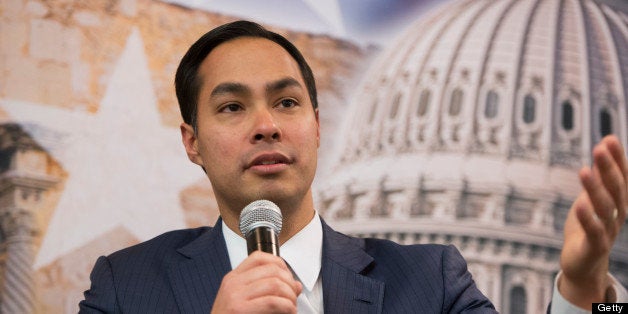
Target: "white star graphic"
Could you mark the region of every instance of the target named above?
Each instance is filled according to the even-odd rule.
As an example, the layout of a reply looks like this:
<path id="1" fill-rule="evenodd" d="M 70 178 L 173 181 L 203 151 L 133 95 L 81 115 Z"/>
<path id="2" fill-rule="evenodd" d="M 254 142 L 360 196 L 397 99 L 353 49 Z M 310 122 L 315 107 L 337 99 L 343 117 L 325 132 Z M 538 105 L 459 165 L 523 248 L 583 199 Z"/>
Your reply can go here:
<path id="1" fill-rule="evenodd" d="M 121 225 L 127 229 L 138 239 L 145 240 L 169 230 L 186 227 L 178 196 L 181 190 L 203 177 L 202 170 L 187 159 L 177 129 L 164 127 L 160 122 L 157 105 L 141 37 L 137 29 L 133 29 L 112 74 L 104 97 L 96 114 L 6 100 L 0 101 L 0 107 L 10 115 L 11 121 L 21 123 L 33 137 L 55 157 L 69 174 L 62 196 L 54 213 L 35 262 L 36 269 L 85 244 Z"/>
<path id="2" fill-rule="evenodd" d="M 306 4 L 316 12 L 320 17 L 324 19 L 330 24 L 336 35 L 343 37 L 347 35 L 344 25 L 341 11 L 340 6 L 337 0 L 303 0 Z"/>
<path id="3" fill-rule="evenodd" d="M 317 33 L 326 33 L 335 36 L 346 37 L 346 33 L 341 10 L 338 0 L 312 0 L 290 1 L 277 0 L 271 1 L 241 0 L 162 0 L 165 2 L 174 3 L 189 7 L 201 9 L 212 12 L 218 12 L 236 17 L 241 17 L 254 20 L 265 24 Z"/>

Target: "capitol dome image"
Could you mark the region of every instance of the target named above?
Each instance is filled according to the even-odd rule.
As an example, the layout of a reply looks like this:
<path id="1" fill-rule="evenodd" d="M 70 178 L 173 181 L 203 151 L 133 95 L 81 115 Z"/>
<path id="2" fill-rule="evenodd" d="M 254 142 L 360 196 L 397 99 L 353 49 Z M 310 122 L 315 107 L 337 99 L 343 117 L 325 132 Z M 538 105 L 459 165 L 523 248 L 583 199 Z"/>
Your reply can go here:
<path id="1" fill-rule="evenodd" d="M 628 148 L 628 10 L 614 2 L 595 0 L 553 0 L 507 1 L 470 0 L 450 2 L 421 17 L 376 60 L 354 96 L 343 127 L 333 167 L 317 187 L 317 210 L 336 230 L 357 236 L 386 238 L 402 243 L 453 243 L 467 260 L 477 285 L 493 302 L 501 313 L 543 313 L 550 299 L 555 276 L 558 270 L 564 220 L 571 204 L 581 189 L 577 174 L 581 166 L 591 164 L 591 149 L 604 135 L 616 134 Z M 624 227 L 611 254 L 611 271 L 624 285 L 628 285 L 628 227 Z"/>

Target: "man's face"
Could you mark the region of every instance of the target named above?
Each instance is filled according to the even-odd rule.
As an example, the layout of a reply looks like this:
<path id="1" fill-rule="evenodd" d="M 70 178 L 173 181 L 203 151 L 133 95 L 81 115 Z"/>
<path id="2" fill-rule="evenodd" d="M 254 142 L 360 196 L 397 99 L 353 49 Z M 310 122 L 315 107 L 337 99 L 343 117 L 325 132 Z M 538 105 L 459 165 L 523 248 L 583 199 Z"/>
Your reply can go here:
<path id="1" fill-rule="evenodd" d="M 197 130 L 196 136 L 189 125 L 182 124 L 183 140 L 189 157 L 192 161 L 204 167 L 211 182 L 220 208 L 229 210 L 234 215 L 250 202 L 259 199 L 266 199 L 295 208 L 304 202 L 305 197 L 311 197 L 310 187 L 315 174 L 319 141 L 319 127 L 318 114 L 313 109 L 307 90 L 297 63 L 281 46 L 267 39 L 243 37 L 226 42 L 218 46 L 208 55 L 199 68 L 199 73 L 202 83 L 198 99 Z"/>

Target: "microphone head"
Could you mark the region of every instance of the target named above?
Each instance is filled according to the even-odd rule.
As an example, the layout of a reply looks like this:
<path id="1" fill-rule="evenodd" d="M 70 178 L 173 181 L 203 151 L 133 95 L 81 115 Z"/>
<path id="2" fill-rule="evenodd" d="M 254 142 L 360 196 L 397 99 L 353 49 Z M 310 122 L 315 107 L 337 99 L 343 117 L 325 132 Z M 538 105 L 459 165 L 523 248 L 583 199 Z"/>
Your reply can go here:
<path id="1" fill-rule="evenodd" d="M 251 203 L 244 208 L 241 213 L 239 226 L 242 233 L 245 236 L 252 230 L 259 227 L 268 227 L 272 229 L 277 236 L 281 232 L 282 226 L 282 215 L 278 206 L 272 202 L 267 200 L 258 200 Z"/>

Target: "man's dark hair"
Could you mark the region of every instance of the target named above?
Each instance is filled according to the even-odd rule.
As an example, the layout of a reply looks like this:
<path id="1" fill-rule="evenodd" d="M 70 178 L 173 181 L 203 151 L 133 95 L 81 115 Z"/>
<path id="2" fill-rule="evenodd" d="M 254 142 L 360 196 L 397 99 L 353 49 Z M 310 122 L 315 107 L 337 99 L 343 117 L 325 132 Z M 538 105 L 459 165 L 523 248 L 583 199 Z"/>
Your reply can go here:
<path id="1" fill-rule="evenodd" d="M 210 52 L 215 48 L 221 44 L 234 39 L 242 37 L 247 37 L 264 38 L 272 41 L 278 44 L 286 50 L 295 60 L 300 68 L 301 74 L 306 85 L 313 108 L 317 109 L 317 96 L 314 77 L 312 72 L 309 66 L 300 52 L 292 43 L 282 36 L 268 30 L 256 23 L 248 21 L 238 21 L 226 24 L 213 29 L 205 34 L 192 45 L 182 59 L 177 70 L 175 78 L 175 87 L 182 117 L 185 123 L 191 124 L 196 130 L 198 98 L 202 81 L 198 74 L 198 70 L 201 64 Z"/>

